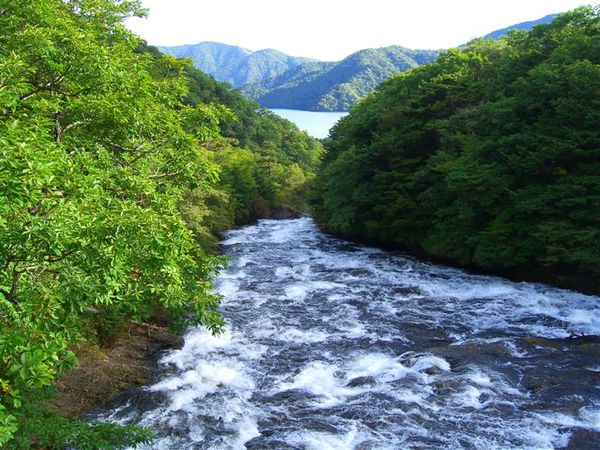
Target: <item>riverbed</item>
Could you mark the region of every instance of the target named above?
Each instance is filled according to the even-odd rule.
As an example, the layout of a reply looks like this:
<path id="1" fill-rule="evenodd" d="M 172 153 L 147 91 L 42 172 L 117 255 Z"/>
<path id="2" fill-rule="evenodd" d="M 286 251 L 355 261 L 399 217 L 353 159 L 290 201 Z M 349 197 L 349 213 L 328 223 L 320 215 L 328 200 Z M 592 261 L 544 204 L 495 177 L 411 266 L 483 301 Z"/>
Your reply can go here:
<path id="1" fill-rule="evenodd" d="M 161 371 L 155 384 L 126 394 L 103 418 L 149 426 L 158 437 L 148 449 L 361 449 L 511 449 L 600 448 L 600 339 L 600 298 L 538 284 L 518 283 L 422 262 L 405 255 L 354 244 L 321 233 L 310 218 L 283 221 L 267 220 L 226 233 L 221 244 L 224 252 L 233 259 L 230 268 L 221 274 L 216 285 L 223 298 L 222 311 L 228 322 L 223 335 L 213 336 L 200 327 L 187 330 L 184 348 L 167 353 L 160 361 Z"/>

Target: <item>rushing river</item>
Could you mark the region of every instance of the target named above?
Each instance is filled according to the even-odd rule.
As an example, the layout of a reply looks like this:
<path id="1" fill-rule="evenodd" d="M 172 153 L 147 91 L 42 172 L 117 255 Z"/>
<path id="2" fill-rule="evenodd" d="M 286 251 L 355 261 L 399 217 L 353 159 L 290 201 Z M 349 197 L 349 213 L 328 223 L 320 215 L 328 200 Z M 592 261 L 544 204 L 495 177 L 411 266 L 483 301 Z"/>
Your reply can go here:
<path id="1" fill-rule="evenodd" d="M 158 436 L 151 449 L 361 449 L 501 449 L 600 448 L 600 340 L 592 336 L 600 334 L 600 299 L 536 284 L 516 283 L 425 263 L 398 254 L 357 245 L 321 234 L 310 219 L 265 222 L 228 232 L 221 243 L 226 254 L 232 257 L 232 265 L 217 281 L 228 323 L 225 333 L 215 338 L 202 329 L 190 329 L 185 336 L 185 346 L 162 357 L 158 383 L 127 395 L 105 418 L 149 426 Z M 586 334 L 581 338 L 569 338 L 569 333 Z"/>

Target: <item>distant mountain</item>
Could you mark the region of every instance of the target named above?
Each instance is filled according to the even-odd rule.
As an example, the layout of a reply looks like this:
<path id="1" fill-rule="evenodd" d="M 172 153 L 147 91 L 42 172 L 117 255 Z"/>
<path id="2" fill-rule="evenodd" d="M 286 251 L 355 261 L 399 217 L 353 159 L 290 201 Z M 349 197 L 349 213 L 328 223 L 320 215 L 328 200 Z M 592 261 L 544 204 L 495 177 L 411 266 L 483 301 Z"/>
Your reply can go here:
<path id="1" fill-rule="evenodd" d="M 239 88 L 249 97 L 255 99 L 263 106 L 271 108 L 284 108 L 317 111 L 345 111 L 369 94 L 384 80 L 396 74 L 437 59 L 438 50 L 413 50 L 397 46 L 361 50 L 337 62 L 323 62 L 307 58 L 293 57 L 272 49 L 253 51 L 239 47 L 213 42 L 203 42 L 198 44 L 173 47 L 159 47 L 161 51 L 175 56 L 192 58 L 196 67 L 220 81 L 226 81 Z M 557 14 L 553 14 L 534 21 L 524 22 L 491 32 L 483 37 L 496 39 L 513 29 L 529 30 L 536 25 L 551 22 Z"/>
<path id="2" fill-rule="evenodd" d="M 501 29 L 494 31 L 483 36 L 484 39 L 490 38 L 493 39 L 497 39 L 514 29 L 519 30 L 531 30 L 534 26 L 551 22 L 559 14 L 551 14 L 537 20 L 524 22 Z"/>
<path id="3" fill-rule="evenodd" d="M 361 98 L 369 94 L 384 80 L 395 74 L 437 59 L 438 52 L 431 50 L 411 50 L 396 45 L 384 48 L 361 50 L 338 62 L 311 62 L 300 65 L 270 80 L 245 86 L 243 90 L 247 95 L 257 100 L 261 105 L 271 108 L 285 108 L 324 111 L 346 111 Z"/>
<path id="4" fill-rule="evenodd" d="M 268 49 L 253 52 L 247 49 L 215 42 L 204 42 L 197 44 L 172 47 L 158 47 L 161 51 L 179 58 L 191 58 L 197 68 L 219 80 L 229 82 L 235 87 L 241 87 L 244 93 L 266 107 L 300 109 L 322 111 L 346 111 L 361 98 L 369 94 L 382 81 L 392 75 L 422 64 L 435 60 L 438 52 L 430 50 L 411 50 L 398 46 L 376 49 L 368 49 L 359 51 L 338 62 L 325 62 L 299 57 L 293 57 L 276 50 Z"/>
<path id="5" fill-rule="evenodd" d="M 163 52 L 179 58 L 191 58 L 197 68 L 211 75 L 217 80 L 229 82 L 235 87 L 240 87 L 251 83 L 255 83 L 276 77 L 302 64 L 314 61 L 308 58 L 293 57 L 272 49 L 265 49 L 254 52 L 240 47 L 214 42 L 202 42 L 198 44 L 172 47 L 157 47 Z"/>

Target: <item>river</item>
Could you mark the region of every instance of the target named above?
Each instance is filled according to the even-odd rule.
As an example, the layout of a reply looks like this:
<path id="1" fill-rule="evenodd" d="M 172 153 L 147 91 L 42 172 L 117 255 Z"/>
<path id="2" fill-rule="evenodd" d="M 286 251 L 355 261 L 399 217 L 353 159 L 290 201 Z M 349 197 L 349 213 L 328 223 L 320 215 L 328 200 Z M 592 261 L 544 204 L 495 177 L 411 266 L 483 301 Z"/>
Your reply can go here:
<path id="1" fill-rule="evenodd" d="M 222 242 L 223 251 L 232 258 L 231 267 L 220 275 L 217 286 L 223 297 L 222 311 L 228 322 L 224 333 L 216 337 L 197 327 L 186 332 L 184 348 L 167 353 L 160 361 L 161 371 L 156 384 L 128 393 L 103 417 L 125 423 L 136 422 L 154 429 L 158 438 L 148 449 L 306 449 L 310 450 L 425 449 L 505 449 L 600 448 L 600 339 L 600 298 L 536 284 L 516 283 L 493 277 L 474 275 L 455 269 L 421 262 L 404 255 L 354 244 L 322 234 L 310 218 L 282 221 L 267 220 L 226 233 Z"/>

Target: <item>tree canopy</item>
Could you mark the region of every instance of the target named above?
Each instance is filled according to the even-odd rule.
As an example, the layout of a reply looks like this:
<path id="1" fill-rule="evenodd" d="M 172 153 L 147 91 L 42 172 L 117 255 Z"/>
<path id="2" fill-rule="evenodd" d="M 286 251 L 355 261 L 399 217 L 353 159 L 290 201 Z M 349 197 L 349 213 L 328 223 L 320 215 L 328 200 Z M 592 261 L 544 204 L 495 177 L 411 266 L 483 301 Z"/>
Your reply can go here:
<path id="1" fill-rule="evenodd" d="M 586 7 L 559 16 L 550 23 L 534 27 L 532 31 L 513 31 L 498 41 L 478 39 L 462 50 L 448 50 L 437 61 L 389 79 L 336 125 L 326 146 L 327 154 L 318 177 L 314 204 L 316 218 L 328 230 L 349 237 L 409 250 L 461 264 L 497 271 L 538 271 L 554 274 L 556 279 L 567 274 L 584 275 L 593 281 L 600 275 L 600 108 L 600 20 L 596 11 Z"/>
<path id="2" fill-rule="evenodd" d="M 67 421 L 44 409 L 42 401 L 56 378 L 75 363 L 73 345 L 87 339 L 101 339 L 118 331 L 125 320 L 145 320 L 156 314 L 169 315 L 175 324 L 199 323 L 218 333 L 223 323 L 210 281 L 224 261 L 214 254 L 214 233 L 232 225 L 236 219 L 255 217 L 278 202 L 289 202 L 310 176 L 321 154 L 320 144 L 285 121 L 256 110 L 255 103 L 241 100 L 241 95 L 194 70 L 188 61 L 162 55 L 146 46 L 122 25 L 125 17 L 145 14 L 137 0 L 16 0 L 0 5 L 0 242 L 0 446 L 62 448 L 69 443 L 77 448 L 118 448 L 149 440 L 148 433 L 140 429 Z"/>
<path id="3" fill-rule="evenodd" d="M 430 62 L 436 59 L 439 51 L 431 50 L 413 50 L 398 46 L 360 50 L 337 62 L 306 61 L 277 76 L 248 84 L 243 87 L 244 92 L 251 97 L 257 99 L 262 105 L 273 108 L 286 108 L 317 111 L 347 111 L 361 99 L 373 91 L 384 80 L 395 74 L 408 70 L 413 67 Z"/>

